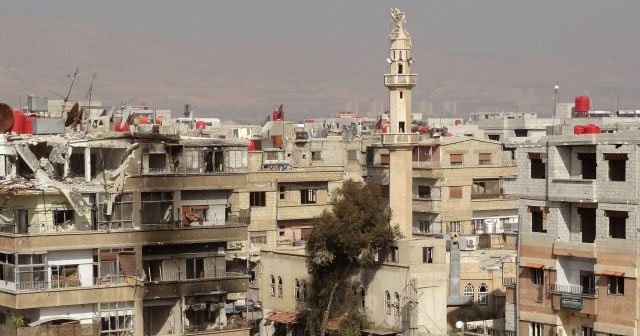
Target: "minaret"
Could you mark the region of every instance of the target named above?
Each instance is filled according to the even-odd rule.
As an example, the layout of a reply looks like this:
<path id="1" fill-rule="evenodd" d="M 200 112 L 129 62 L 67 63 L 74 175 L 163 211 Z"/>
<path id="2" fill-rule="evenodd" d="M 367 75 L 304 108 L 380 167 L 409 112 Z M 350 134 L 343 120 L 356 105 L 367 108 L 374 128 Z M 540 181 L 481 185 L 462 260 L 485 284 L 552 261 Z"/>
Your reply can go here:
<path id="1" fill-rule="evenodd" d="M 404 26 L 405 14 L 395 7 L 389 12 L 395 23 L 390 35 L 389 57 L 386 59 L 389 64 L 389 73 L 384 75 L 384 84 L 389 90 L 390 125 L 389 133 L 383 134 L 382 140 L 383 144 L 390 152 L 389 179 L 389 187 L 390 207 L 393 213 L 392 224 L 398 225 L 404 237 L 410 240 L 413 231 L 412 216 L 412 149 L 418 140 L 418 135 L 411 133 L 412 124 L 411 101 L 411 91 L 416 83 L 416 75 L 411 73 L 411 65 L 413 61 L 411 57 L 411 38 Z"/>

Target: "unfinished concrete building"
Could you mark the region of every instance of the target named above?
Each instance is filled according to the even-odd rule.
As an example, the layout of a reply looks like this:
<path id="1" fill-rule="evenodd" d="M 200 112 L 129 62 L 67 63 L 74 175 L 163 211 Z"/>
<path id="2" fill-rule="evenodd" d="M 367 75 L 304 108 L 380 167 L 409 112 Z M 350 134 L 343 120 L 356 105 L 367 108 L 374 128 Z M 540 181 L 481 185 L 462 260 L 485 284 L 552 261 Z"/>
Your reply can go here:
<path id="1" fill-rule="evenodd" d="M 10 319 L 21 318 L 30 326 L 70 322 L 82 325 L 96 325 L 101 335 L 184 335 L 216 331 L 226 335 L 247 335 L 248 330 L 246 293 L 249 281 L 245 261 L 239 259 L 249 223 L 249 208 L 238 202 L 237 190 L 245 189 L 248 166 L 247 142 L 238 141 L 128 132 L 98 132 L 92 133 L 60 132 L 52 135 L 4 135 L 0 137 L 0 190 L 2 194 L 0 247 L 2 264 L 0 294 L 1 318 L 6 324 Z"/>
<path id="2" fill-rule="evenodd" d="M 518 179 L 508 186 L 508 191 L 520 197 L 521 237 L 518 314 L 520 335 L 638 335 L 638 230 L 638 138 L 636 130 L 620 130 L 615 133 L 574 135 L 572 129 L 565 128 L 559 135 L 547 136 L 535 144 L 519 147 L 517 157 L 519 169 Z"/>

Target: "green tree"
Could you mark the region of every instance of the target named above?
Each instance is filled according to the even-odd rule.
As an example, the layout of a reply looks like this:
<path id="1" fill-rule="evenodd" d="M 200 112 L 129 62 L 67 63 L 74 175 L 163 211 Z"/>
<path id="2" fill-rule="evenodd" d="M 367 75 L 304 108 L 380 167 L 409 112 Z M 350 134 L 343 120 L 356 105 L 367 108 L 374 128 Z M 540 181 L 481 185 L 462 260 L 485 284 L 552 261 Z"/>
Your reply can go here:
<path id="1" fill-rule="evenodd" d="M 376 256 L 401 237 L 398 228 L 392 228 L 390 223 L 391 213 L 377 186 L 371 183 L 363 184 L 352 181 L 348 181 L 332 195 L 332 212 L 325 211 L 315 222 L 315 226 L 306 243 L 307 266 L 311 279 L 309 302 L 310 312 L 307 318 L 306 330 L 308 334 L 324 336 L 329 318 L 339 316 L 343 317 L 338 334 L 342 336 L 357 335 L 368 322 L 359 302 L 357 293 L 353 290 L 358 273 L 364 269 L 373 269 L 383 261 Z"/>

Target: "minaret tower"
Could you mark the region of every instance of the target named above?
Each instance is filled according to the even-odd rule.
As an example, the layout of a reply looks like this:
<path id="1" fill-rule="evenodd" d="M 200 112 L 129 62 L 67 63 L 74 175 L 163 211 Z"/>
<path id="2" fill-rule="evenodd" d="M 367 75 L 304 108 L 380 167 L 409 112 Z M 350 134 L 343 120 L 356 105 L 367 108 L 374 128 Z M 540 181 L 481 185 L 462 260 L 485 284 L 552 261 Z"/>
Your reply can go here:
<path id="1" fill-rule="evenodd" d="M 384 84 L 389 90 L 389 100 L 390 118 L 389 133 L 383 134 L 382 140 L 383 144 L 390 152 L 389 179 L 389 187 L 390 207 L 393 213 L 392 224 L 398 225 L 404 237 L 410 240 L 413 231 L 412 214 L 412 149 L 418 140 L 418 135 L 411 133 L 412 124 L 411 101 L 411 90 L 415 86 L 417 75 L 411 73 L 411 65 L 413 61 L 411 57 L 411 37 L 405 29 L 405 14 L 396 7 L 389 12 L 394 21 L 394 25 L 390 34 L 389 56 L 386 60 L 389 64 L 389 73 L 384 75 Z"/>

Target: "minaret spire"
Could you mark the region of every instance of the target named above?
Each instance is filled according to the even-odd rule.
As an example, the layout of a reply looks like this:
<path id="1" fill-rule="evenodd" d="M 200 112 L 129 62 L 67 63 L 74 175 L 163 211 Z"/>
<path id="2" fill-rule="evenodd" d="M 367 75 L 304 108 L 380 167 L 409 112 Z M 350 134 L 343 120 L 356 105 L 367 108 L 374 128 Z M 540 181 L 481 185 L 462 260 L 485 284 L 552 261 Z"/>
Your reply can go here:
<path id="1" fill-rule="evenodd" d="M 390 207 L 393 213 L 392 224 L 397 225 L 405 238 L 411 238 L 413 230 L 412 215 L 412 202 L 413 198 L 412 183 L 412 148 L 417 143 L 418 135 L 411 133 L 412 122 L 411 103 L 411 91 L 416 83 L 416 75 L 411 73 L 411 65 L 413 61 L 411 53 L 412 40 L 410 35 L 405 28 L 405 13 L 394 7 L 389 13 L 395 22 L 390 34 L 389 55 L 387 59 L 389 72 L 384 75 L 384 84 L 389 90 L 390 124 L 389 132 L 382 137 L 383 145 L 388 148 L 390 152 L 389 183 Z"/>

